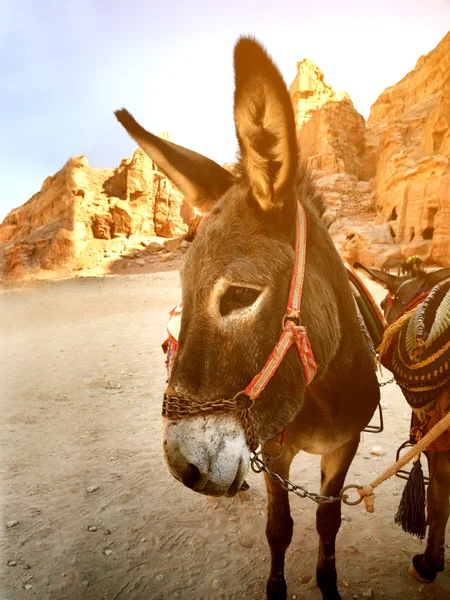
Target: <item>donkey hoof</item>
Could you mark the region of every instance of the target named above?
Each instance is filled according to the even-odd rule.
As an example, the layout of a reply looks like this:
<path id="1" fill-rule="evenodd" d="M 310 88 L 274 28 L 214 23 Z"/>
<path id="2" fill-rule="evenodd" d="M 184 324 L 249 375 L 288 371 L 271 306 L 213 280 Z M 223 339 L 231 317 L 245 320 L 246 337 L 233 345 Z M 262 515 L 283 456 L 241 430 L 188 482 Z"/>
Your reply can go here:
<path id="1" fill-rule="evenodd" d="M 267 600 L 287 600 L 287 586 L 284 578 L 270 578 L 267 582 L 266 590 L 267 596 Z"/>
<path id="2" fill-rule="evenodd" d="M 431 583 L 436 577 L 437 573 L 429 568 L 425 560 L 424 555 L 415 555 L 412 560 L 409 566 L 409 574 L 417 580 L 422 583 Z"/>

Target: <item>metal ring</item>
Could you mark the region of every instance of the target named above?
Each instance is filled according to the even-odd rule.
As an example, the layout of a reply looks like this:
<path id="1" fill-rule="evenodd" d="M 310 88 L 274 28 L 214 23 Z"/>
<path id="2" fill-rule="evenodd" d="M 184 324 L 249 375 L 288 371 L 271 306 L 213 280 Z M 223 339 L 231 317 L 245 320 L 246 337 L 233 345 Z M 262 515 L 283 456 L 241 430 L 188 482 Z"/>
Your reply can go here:
<path id="1" fill-rule="evenodd" d="M 290 316 L 286 313 L 285 313 L 282 319 L 282 328 L 284 331 L 285 325 L 287 320 L 292 321 L 292 323 L 297 324 L 297 326 L 301 326 L 301 322 L 300 317 L 301 316 L 297 317 Z"/>
<path id="2" fill-rule="evenodd" d="M 358 500 L 353 502 L 348 500 L 348 497 L 344 492 L 349 489 L 354 489 L 358 490 L 362 488 L 363 487 L 355 484 L 351 484 L 346 486 L 341 490 L 339 495 L 344 504 L 351 506 L 355 506 L 359 504 L 363 501 L 363 497 L 359 496 Z"/>
<path id="3" fill-rule="evenodd" d="M 282 442 L 279 441 L 274 443 L 278 443 L 281 447 L 280 453 L 276 456 L 274 457 L 270 456 L 264 449 L 264 445 L 261 452 L 263 453 L 266 458 L 267 461 L 275 461 L 282 457 L 285 448 L 283 442 Z"/>

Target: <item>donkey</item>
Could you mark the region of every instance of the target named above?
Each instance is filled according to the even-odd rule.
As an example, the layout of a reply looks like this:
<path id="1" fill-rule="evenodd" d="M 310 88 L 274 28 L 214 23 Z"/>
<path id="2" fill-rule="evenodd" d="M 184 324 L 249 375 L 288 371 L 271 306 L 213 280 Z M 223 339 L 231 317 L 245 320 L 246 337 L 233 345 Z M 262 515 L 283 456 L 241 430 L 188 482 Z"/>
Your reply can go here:
<path id="1" fill-rule="evenodd" d="M 405 265 L 401 260 L 393 259 L 389 259 L 391 260 L 387 260 L 382 264 L 381 269 L 384 273 L 390 273 L 391 270 L 397 270 L 397 276 L 400 276 L 401 274 L 406 272 L 405 269 Z"/>
<path id="2" fill-rule="evenodd" d="M 421 582 L 432 582 L 436 577 L 438 572 L 443 571 L 445 562 L 445 531 L 450 512 L 450 450 L 439 452 L 433 452 L 427 451 L 429 463 L 429 473 L 430 481 L 427 492 L 427 523 L 429 528 L 425 553 L 414 555 L 410 567 L 410 573 Z M 415 276 L 408 275 L 399 277 L 374 269 L 365 267 L 359 263 L 355 263 L 355 268 L 362 268 L 374 280 L 382 284 L 389 292 L 381 303 L 388 324 L 392 324 L 406 307 L 423 293 L 429 291 L 437 284 L 450 278 L 450 267 L 444 268 L 427 273 L 422 271 Z"/>
<path id="3" fill-rule="evenodd" d="M 264 366 L 282 332 L 295 256 L 296 220 L 301 207 L 307 219 L 306 258 L 300 324 L 306 325 L 318 372 L 309 386 L 294 344 L 250 410 L 258 440 L 273 458 L 280 453 L 279 434 L 284 429 L 284 454 L 271 464 L 271 470 L 288 479 L 291 461 L 300 450 L 321 455 L 321 494 L 338 497 L 359 442 L 361 432 L 370 420 L 379 401 L 379 389 L 371 355 L 361 331 L 346 271 L 320 215 L 324 211 L 306 173 L 299 171 L 295 120 L 289 94 L 282 76 L 262 46 L 252 38 L 239 39 L 234 52 L 235 83 L 234 118 L 240 153 L 239 173 L 232 174 L 208 158 L 147 133 L 125 109 L 115 112 L 119 122 L 205 217 L 187 256 L 181 277 L 183 310 L 179 340 L 165 396 L 198 406 L 210 404 L 213 399 L 234 398 Z M 250 449 L 238 411 L 217 410 L 204 415 L 198 414 L 178 419 L 163 418 L 163 452 L 171 474 L 194 491 L 215 496 L 234 496 L 240 489 L 250 465 Z M 284 574 L 285 553 L 291 541 L 293 528 L 287 491 L 265 475 L 268 498 L 267 537 L 271 552 L 271 566 L 266 595 L 271 600 L 285 600 L 288 594 Z M 316 525 L 320 540 L 316 580 L 325 600 L 339 600 L 335 562 L 335 538 L 341 523 L 341 501 L 318 505 Z M 248 408 L 245 395 L 241 394 L 242 406 Z"/>

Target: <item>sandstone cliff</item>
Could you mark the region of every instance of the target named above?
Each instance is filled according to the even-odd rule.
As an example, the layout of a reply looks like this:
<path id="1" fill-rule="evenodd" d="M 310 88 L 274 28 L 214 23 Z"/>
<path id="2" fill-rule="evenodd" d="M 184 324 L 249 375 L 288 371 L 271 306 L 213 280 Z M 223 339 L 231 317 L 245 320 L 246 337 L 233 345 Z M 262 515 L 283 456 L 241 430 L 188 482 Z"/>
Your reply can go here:
<path id="1" fill-rule="evenodd" d="M 139 148 L 130 159 L 125 159 L 117 169 L 91 169 L 85 156 L 71 158 L 59 172 L 45 180 L 40 191 L 22 206 L 11 211 L 0 226 L 0 267 L 6 277 L 21 277 L 44 270 L 81 269 L 94 267 L 111 254 L 119 254 L 128 248 L 139 246 L 141 241 L 155 235 L 169 238 L 185 234 L 194 218 L 193 210 L 185 202 L 182 196 Z"/>
<path id="2" fill-rule="evenodd" d="M 395 243 L 402 249 L 402 253 L 417 254 L 423 258 L 438 264 L 450 264 L 450 149 L 450 32 L 433 51 L 419 59 L 414 70 L 407 74 L 399 83 L 386 89 L 372 107 L 367 124 L 367 137 L 374 150 L 376 174 L 373 183 L 376 203 L 380 212 L 379 221 L 388 221 L 395 235 Z"/>
<path id="3" fill-rule="evenodd" d="M 297 91 L 293 99 L 299 126 L 299 138 L 303 154 L 330 207 L 330 218 L 334 220 L 330 230 L 337 246 L 344 257 L 378 267 L 388 258 L 404 259 L 415 253 L 428 263 L 450 264 L 450 246 L 448 242 L 450 231 L 450 32 L 433 51 L 417 60 L 416 67 L 397 84 L 386 89 L 372 107 L 368 123 L 356 112 L 347 94 L 335 94 L 328 84 L 323 90 L 323 73 L 309 61 L 301 61 L 298 75 L 290 88 Z M 318 90 L 316 100 L 308 90 Z M 305 101 L 313 108 L 306 114 Z M 309 95 L 301 100 L 302 88 Z"/>
<path id="4" fill-rule="evenodd" d="M 307 58 L 297 63 L 297 74 L 289 89 L 293 103 L 302 155 L 329 207 L 327 217 L 335 244 L 345 259 L 379 267 L 388 258 L 404 259 L 415 253 L 429 263 L 450 264 L 450 51 L 450 32 L 433 51 L 419 59 L 415 68 L 398 83 L 386 89 L 372 107 L 367 124 L 356 110 L 346 92 L 336 92 L 325 82 L 323 72 Z M 143 249 L 151 236 L 180 237 L 194 231 L 199 219 L 171 183 L 142 151 L 137 150 L 131 159 L 125 159 L 117 169 L 94 169 L 89 167 L 86 157 L 71 158 L 57 174 L 46 179 L 40 191 L 22 206 L 10 212 L 0 227 L 0 276 L 20 277 L 46 270 L 69 270 L 90 269 L 108 258 L 129 254 L 133 249 L 140 248 L 134 257 L 144 262 Z"/>

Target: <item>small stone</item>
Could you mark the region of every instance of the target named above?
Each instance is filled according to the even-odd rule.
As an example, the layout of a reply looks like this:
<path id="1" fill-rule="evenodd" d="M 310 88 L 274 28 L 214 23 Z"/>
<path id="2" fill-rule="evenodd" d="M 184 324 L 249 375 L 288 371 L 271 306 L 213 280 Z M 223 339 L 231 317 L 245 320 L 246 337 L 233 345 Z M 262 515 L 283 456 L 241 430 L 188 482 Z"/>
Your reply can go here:
<path id="1" fill-rule="evenodd" d="M 421 584 L 418 589 L 420 593 L 423 592 L 424 588 L 423 584 L 422 586 Z"/>
<path id="2" fill-rule="evenodd" d="M 104 382 L 104 389 L 114 390 L 117 389 L 121 389 L 121 387 L 122 387 L 120 383 L 115 382 L 105 379 Z"/>
<path id="3" fill-rule="evenodd" d="M 221 589 L 225 586 L 223 586 L 223 581 L 217 578 L 216 578 L 214 579 L 213 580 L 213 587 L 217 589 Z"/>
<path id="4" fill-rule="evenodd" d="M 110 549 L 106 549 L 104 552 L 105 555 L 108 556 L 112 554 L 114 552 Z"/>
<path id="5" fill-rule="evenodd" d="M 163 574 L 159 574 L 156 576 L 156 580 L 159 581 L 163 580 L 164 577 Z"/>
<path id="6" fill-rule="evenodd" d="M 352 521 L 351 517 L 345 514 L 344 513 L 341 517 L 343 521 L 350 522 Z"/>
<path id="7" fill-rule="evenodd" d="M 24 587 L 25 590 L 29 590 L 32 589 L 33 585 L 32 587 L 32 584 L 25 584 Z"/>
<path id="8" fill-rule="evenodd" d="M 136 264 L 140 266 L 144 266 L 145 264 L 145 260 L 142 258 L 137 258 L 135 261 Z"/>
<path id="9" fill-rule="evenodd" d="M 175 256 L 173 253 L 166 253 L 164 254 L 160 254 L 159 256 L 159 260 L 162 262 L 168 262 L 174 260 Z"/>
<path id="10" fill-rule="evenodd" d="M 87 493 L 91 494 L 92 493 L 96 492 L 99 488 L 99 486 L 98 485 L 94 485 L 92 486 L 88 486 L 86 489 Z"/>
<path id="11" fill-rule="evenodd" d="M 23 565 L 23 569 L 26 570 L 27 570 L 31 569 L 31 565 L 27 563 Z"/>
<path id="12" fill-rule="evenodd" d="M 165 240 L 164 247 L 165 245 L 166 250 L 170 252 L 174 252 L 181 246 L 182 240 L 179 238 L 172 238 L 174 239 L 169 239 Z"/>
<path id="13" fill-rule="evenodd" d="M 362 596 L 366 598 L 372 598 L 373 596 L 373 592 L 370 588 L 364 591 L 363 590 Z"/>
<path id="14" fill-rule="evenodd" d="M 397 496 L 401 495 L 400 491 L 393 491 L 392 494 L 393 496 Z"/>
<path id="15" fill-rule="evenodd" d="M 19 523 L 19 521 L 17 520 L 9 520 L 11 521 L 7 521 L 6 524 L 7 527 L 10 528 L 17 526 Z"/>
<path id="16" fill-rule="evenodd" d="M 250 536 L 243 536 L 238 539 L 241 546 L 248 549 L 252 548 L 255 544 L 255 539 Z"/>
<path id="17" fill-rule="evenodd" d="M 145 251 L 147 253 L 156 253 L 161 251 L 164 249 L 163 245 L 158 242 L 154 241 L 152 242 L 151 242 L 146 246 Z"/>
<path id="18" fill-rule="evenodd" d="M 141 543 L 145 543 L 147 540 L 145 537 L 141 539 Z"/>
<path id="19" fill-rule="evenodd" d="M 7 561 L 7 566 L 11 566 L 13 567 L 17 566 L 17 561 L 15 560 L 9 560 L 11 561 Z"/>
<path id="20" fill-rule="evenodd" d="M 88 526 L 88 531 L 91 532 L 95 532 L 97 531 L 97 527 L 95 526 Z"/>
<path id="21" fill-rule="evenodd" d="M 89 584 L 88 580 L 84 580 L 80 582 L 80 586 L 85 587 L 87 587 Z"/>
<path id="22" fill-rule="evenodd" d="M 111 530 L 107 529 L 106 528 L 103 532 L 104 535 L 109 535 L 111 534 Z"/>
<path id="23" fill-rule="evenodd" d="M 344 581 L 342 581 L 343 586 L 347 588 L 349 587 L 349 586 L 348 582 Z"/>
<path id="24" fill-rule="evenodd" d="M 384 456 L 386 453 L 385 449 L 381 446 L 375 446 L 370 449 L 370 453 L 373 455 L 378 456 Z"/>

